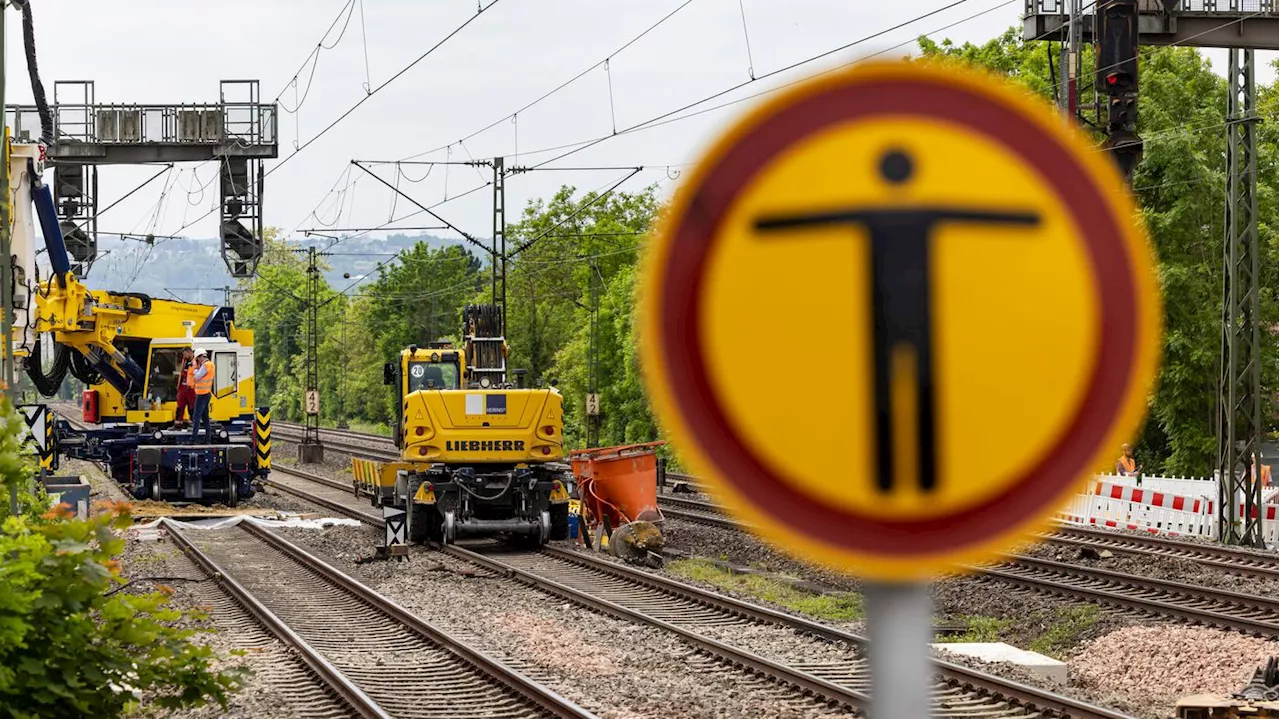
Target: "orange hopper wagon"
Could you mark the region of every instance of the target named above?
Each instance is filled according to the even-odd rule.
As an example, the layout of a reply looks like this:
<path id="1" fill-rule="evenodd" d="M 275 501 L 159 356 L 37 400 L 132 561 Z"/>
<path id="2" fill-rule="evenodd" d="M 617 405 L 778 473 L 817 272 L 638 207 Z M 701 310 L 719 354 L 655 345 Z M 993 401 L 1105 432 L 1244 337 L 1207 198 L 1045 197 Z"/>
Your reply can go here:
<path id="1" fill-rule="evenodd" d="M 658 441 L 649 443 L 571 451 L 570 458 L 581 501 L 577 536 L 588 538 L 594 535 L 596 546 L 603 545 L 602 538 L 607 538 L 608 550 L 616 556 L 632 561 L 660 562 L 663 539 L 659 528 L 663 519 L 657 503 L 657 448 L 666 442 Z"/>

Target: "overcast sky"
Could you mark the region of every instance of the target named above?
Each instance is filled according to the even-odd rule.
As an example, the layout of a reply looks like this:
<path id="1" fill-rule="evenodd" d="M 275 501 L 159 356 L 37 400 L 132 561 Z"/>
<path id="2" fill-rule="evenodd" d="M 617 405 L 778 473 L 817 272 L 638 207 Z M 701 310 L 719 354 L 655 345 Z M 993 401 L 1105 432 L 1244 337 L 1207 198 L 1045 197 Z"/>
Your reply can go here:
<path id="1" fill-rule="evenodd" d="M 695 109 L 704 109 L 880 50 L 893 57 L 913 50 L 916 35 L 981 42 L 1020 22 L 1023 0 L 899 0 L 895 2 L 795 0 L 743 0 L 750 59 L 738 0 L 499 0 L 412 69 L 384 87 L 324 136 L 292 154 L 366 95 L 365 82 L 377 87 L 477 13 L 476 0 L 327 0 L 223 0 L 219 2 L 34 0 L 39 67 L 51 100 L 54 80 L 94 80 L 98 102 L 193 103 L 217 101 L 220 79 L 259 78 L 263 97 L 290 109 L 307 92 L 297 114 L 280 113 L 280 156 L 266 182 L 266 222 L 286 229 L 376 226 L 415 209 L 372 179 L 349 167 L 350 160 L 394 160 L 455 143 L 422 159 L 507 158 L 508 164 L 534 164 L 559 155 L 539 150 L 610 135 L 750 79 L 749 67 L 757 77 L 953 4 L 946 10 L 798 69 L 759 81 Z M 644 130 L 618 135 L 549 166 L 646 166 L 621 188 L 635 190 L 655 181 L 666 185 L 731 116 L 751 101 Z M 216 213 L 192 222 L 217 206 L 216 165 L 185 164 L 100 216 L 101 231 L 216 236 Z M 584 190 L 609 187 L 626 172 L 596 171 L 528 173 L 508 181 L 508 220 L 514 220 L 528 199 L 547 195 L 566 182 Z M 423 204 L 433 205 L 484 183 L 488 174 L 468 167 L 410 168 L 397 182 Z M 491 233 L 491 193 L 484 189 L 436 208 L 441 215 L 477 236 Z M 17 11 L 9 11 L 6 26 L 8 102 L 31 102 Z M 153 168 L 107 167 L 101 171 L 100 207 L 105 207 L 157 170 Z M 678 7 L 667 21 L 601 66 L 510 121 L 513 112 L 603 59 Z M 309 62 L 295 84 L 291 79 L 336 18 L 314 72 Z M 456 141 L 497 120 L 501 123 L 460 145 Z M 404 226 L 436 223 L 422 215 L 399 223 Z M 379 168 L 386 180 L 397 183 L 395 168 Z"/>

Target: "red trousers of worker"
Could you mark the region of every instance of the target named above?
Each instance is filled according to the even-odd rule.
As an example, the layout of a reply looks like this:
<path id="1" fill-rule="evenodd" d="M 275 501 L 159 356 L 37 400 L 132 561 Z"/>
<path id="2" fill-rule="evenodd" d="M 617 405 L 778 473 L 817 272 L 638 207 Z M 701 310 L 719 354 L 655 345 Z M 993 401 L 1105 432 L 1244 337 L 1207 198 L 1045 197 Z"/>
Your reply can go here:
<path id="1" fill-rule="evenodd" d="M 195 401 L 195 392 L 193 387 L 187 386 L 182 386 L 178 388 L 177 399 L 177 407 L 175 417 L 175 422 L 183 422 L 187 410 L 193 410 Z"/>

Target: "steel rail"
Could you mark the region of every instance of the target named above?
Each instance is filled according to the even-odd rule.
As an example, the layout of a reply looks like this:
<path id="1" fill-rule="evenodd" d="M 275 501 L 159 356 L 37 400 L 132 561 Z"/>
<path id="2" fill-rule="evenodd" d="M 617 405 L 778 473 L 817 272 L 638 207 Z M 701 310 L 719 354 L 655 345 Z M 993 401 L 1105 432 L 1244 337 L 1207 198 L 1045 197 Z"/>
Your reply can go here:
<path id="1" fill-rule="evenodd" d="M 1260 619 L 1253 615 L 1257 610 L 1275 609 L 1276 603 L 1268 598 L 1207 588 L 1014 555 L 1008 555 L 1011 566 L 1021 566 L 1034 574 L 1021 575 L 1015 569 L 996 566 L 969 566 L 975 573 L 1032 589 L 1094 602 L 1109 603 L 1148 614 L 1161 615 L 1196 624 L 1205 624 L 1262 636 L 1274 636 L 1280 628 L 1276 619 Z M 675 500 L 660 495 L 659 503 L 664 515 L 733 531 L 749 532 L 750 528 L 723 514 L 723 510 L 714 504 L 680 498 Z M 1145 596 L 1152 591 L 1184 597 L 1177 602 Z M 1120 588 L 1104 589 L 1081 585 L 1079 581 L 1118 584 Z M 700 507 L 696 510 L 671 508 L 670 504 Z M 1196 606 L 1197 602 L 1217 605 L 1218 609 Z M 1125 593 L 1124 584 L 1137 593 Z M 1238 607 L 1233 614 L 1230 607 Z"/>
<path id="2" fill-rule="evenodd" d="M 580 553 L 553 548 L 543 548 L 548 555 L 569 557 L 585 566 L 605 565 L 608 572 L 630 578 L 651 588 L 757 621 L 787 627 L 823 640 L 863 648 L 870 647 L 869 639 L 816 622 L 712 592 L 690 585 Z M 1005 698 L 1010 704 L 1054 716 L 1076 719 L 1124 719 L 1127 715 L 942 660 L 934 660 L 941 680 L 946 686 L 971 688 L 991 697 Z M 553 594 L 627 620 L 649 623 L 648 619 L 636 620 L 632 610 L 490 558 L 455 545 L 445 549 L 470 562 L 473 555 L 479 559 L 476 564 L 531 585 L 542 587 Z M 376 527 L 386 526 L 382 519 L 341 503 L 325 501 L 317 503 Z M 325 499 L 296 488 L 289 488 L 290 493 L 310 501 Z M 308 480 L 316 476 L 290 468 L 286 472 Z M 614 613 L 614 607 L 624 613 Z"/>
<path id="3" fill-rule="evenodd" d="M 455 545 L 444 545 L 439 548 L 448 554 L 573 602 L 624 620 L 652 626 L 680 637 L 698 649 L 733 665 L 739 665 L 758 673 L 794 686 L 799 689 L 855 709 L 865 709 L 870 702 L 867 694 L 848 688 L 742 649 L 731 646 L 658 618 L 519 568 L 486 555 Z"/>
<path id="4" fill-rule="evenodd" d="M 545 686 L 423 620 L 379 593 L 276 534 L 251 522 L 240 524 L 248 531 L 341 589 L 355 596 L 376 611 L 385 614 L 430 642 L 441 646 L 481 671 L 514 690 L 530 703 L 551 715 L 565 719 L 595 719 L 594 715 Z"/>
<path id="5" fill-rule="evenodd" d="M 1124 534 L 1106 530 L 1066 525 L 1062 525 L 1049 532 L 1040 535 L 1044 540 L 1067 546 L 1092 546 L 1125 552 L 1167 557 L 1192 561 L 1225 571 L 1275 579 L 1280 575 L 1280 555 L 1249 552 L 1234 548 L 1184 541 L 1161 537 Z"/>
<path id="6" fill-rule="evenodd" d="M 575 552 L 553 547 L 543 547 L 543 552 L 564 561 L 571 562 L 616 576 L 654 589 L 761 622 L 777 624 L 833 642 L 849 644 L 865 650 L 870 646 L 870 640 L 863 636 L 805 618 L 747 602 L 673 579 L 580 552 Z M 1073 717 L 1120 717 L 1124 715 L 1081 701 L 991 675 L 940 659 L 932 662 L 944 682 L 971 687 L 993 695 L 1013 697 L 1020 704 Z"/>
<path id="7" fill-rule="evenodd" d="M 377 528 L 385 528 L 385 522 L 382 517 L 347 504 L 297 488 L 279 481 L 268 478 L 263 483 L 304 500 L 324 507 Z M 278 466 L 274 466 L 272 471 L 287 474 L 327 486 L 327 479 L 295 469 Z"/>
<path id="8" fill-rule="evenodd" d="M 293 648 L 300 660 L 316 674 L 326 685 L 361 717 L 368 719 L 392 719 L 390 715 L 322 655 L 249 592 L 188 539 L 173 521 L 163 518 L 159 521 L 180 549 L 211 577 L 242 607 L 254 617 L 257 622 L 283 643 Z"/>

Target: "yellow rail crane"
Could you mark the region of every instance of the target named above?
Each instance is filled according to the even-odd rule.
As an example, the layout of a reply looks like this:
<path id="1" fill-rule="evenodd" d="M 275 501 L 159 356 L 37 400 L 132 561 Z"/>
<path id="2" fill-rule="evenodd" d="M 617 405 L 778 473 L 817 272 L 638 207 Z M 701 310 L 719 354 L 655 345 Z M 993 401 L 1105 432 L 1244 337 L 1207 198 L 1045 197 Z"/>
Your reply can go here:
<path id="1" fill-rule="evenodd" d="M 398 361 L 384 365 L 384 383 L 394 388 L 398 399 L 395 438 L 400 460 L 386 463 L 353 458 L 353 471 L 357 491 L 369 494 L 388 520 L 388 544 L 433 541 L 450 543 L 467 536 L 505 536 L 518 543 L 540 546 L 549 540 L 568 537 L 568 503 L 573 474 L 565 462 L 561 393 L 554 387 L 524 388 L 524 370 L 512 370 L 516 383 L 507 382 L 507 346 L 502 333 L 502 309 L 495 305 L 470 305 L 463 312 L 463 348 L 456 348 L 449 342 L 431 342 L 424 349 L 413 344 L 401 352 Z"/>
<path id="2" fill-rule="evenodd" d="M 15 322 L 9 350 L 21 361 L 37 390 L 46 397 L 55 396 L 69 372 L 88 386 L 82 402 L 87 429 L 72 428 L 65 420 L 57 424 L 56 443 L 62 454 L 102 462 L 135 498 L 233 504 L 253 494 L 252 480 L 266 474 L 269 467 L 269 410 L 254 407 L 253 332 L 236 327 L 232 308 L 153 299 L 145 294 L 89 289 L 74 275 L 50 190 L 41 180 L 46 148 L 38 143 L 9 143 L 6 129 L 4 161 L 10 163 Z M 181 349 L 207 350 L 216 372 L 209 417 L 218 426 L 212 438 L 173 429 Z M 39 223 L 52 274 L 42 281 L 36 274 L 35 222 Z"/>

